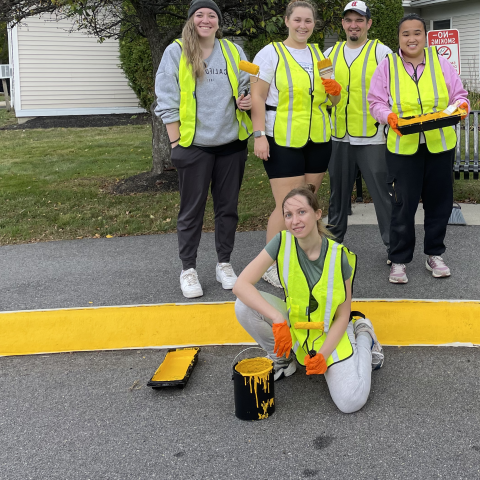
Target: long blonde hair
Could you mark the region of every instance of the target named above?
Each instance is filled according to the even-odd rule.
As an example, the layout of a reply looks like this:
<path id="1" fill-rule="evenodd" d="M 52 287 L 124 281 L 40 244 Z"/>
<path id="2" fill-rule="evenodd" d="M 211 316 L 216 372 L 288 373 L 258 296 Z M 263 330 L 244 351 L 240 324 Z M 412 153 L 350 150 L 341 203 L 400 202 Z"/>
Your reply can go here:
<path id="1" fill-rule="evenodd" d="M 187 62 L 187 66 L 190 66 L 193 74 L 195 78 L 199 79 L 203 78 L 205 71 L 205 64 L 202 57 L 203 56 L 194 22 L 194 16 L 192 15 L 185 24 L 182 31 L 183 49 Z M 222 33 L 219 27 L 215 34 L 215 38 L 222 38 Z"/>

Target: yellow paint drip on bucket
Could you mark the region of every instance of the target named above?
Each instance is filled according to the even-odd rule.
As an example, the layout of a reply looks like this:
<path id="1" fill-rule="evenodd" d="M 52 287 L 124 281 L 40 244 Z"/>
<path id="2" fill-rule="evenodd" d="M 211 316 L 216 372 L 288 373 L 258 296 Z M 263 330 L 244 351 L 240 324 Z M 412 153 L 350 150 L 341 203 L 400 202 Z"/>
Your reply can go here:
<path id="1" fill-rule="evenodd" d="M 250 392 L 255 394 L 257 409 L 258 407 L 258 394 L 257 389 L 259 384 L 265 393 L 270 393 L 270 386 L 269 377 L 273 368 L 273 363 L 270 359 L 263 357 L 256 358 L 246 359 L 241 361 L 235 366 L 235 370 L 244 377 L 245 385 L 249 382 Z"/>

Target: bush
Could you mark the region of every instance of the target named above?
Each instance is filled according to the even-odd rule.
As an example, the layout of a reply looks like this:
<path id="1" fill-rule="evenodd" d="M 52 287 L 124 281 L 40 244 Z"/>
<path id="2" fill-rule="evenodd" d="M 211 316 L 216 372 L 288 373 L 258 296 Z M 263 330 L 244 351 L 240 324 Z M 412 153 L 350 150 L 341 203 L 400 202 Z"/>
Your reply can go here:
<path id="1" fill-rule="evenodd" d="M 0 23 L 0 64 L 9 64 L 8 39 L 7 36 L 7 27 L 6 23 Z"/>
<path id="2" fill-rule="evenodd" d="M 152 61 L 150 49 L 147 39 L 140 36 L 129 35 L 120 40 L 119 52 L 120 50 L 120 65 L 124 72 L 129 82 L 130 86 L 137 96 L 139 100 L 139 105 L 149 112 L 150 107 L 154 100 L 154 79 Z"/>
<path id="3" fill-rule="evenodd" d="M 383 43 L 392 49 L 393 53 L 397 51 L 399 47 L 398 40 L 398 24 L 404 13 L 401 0 L 367 0 L 371 13 L 373 22 L 368 36 L 372 39 L 378 39 Z"/>

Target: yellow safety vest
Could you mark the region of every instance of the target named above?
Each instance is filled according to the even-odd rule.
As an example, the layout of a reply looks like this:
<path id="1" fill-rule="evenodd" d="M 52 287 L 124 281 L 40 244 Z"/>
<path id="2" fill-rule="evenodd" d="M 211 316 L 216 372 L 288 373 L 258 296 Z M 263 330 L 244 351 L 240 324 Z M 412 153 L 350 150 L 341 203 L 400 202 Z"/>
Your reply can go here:
<path id="1" fill-rule="evenodd" d="M 332 110 L 332 117 L 333 123 L 332 134 L 337 138 L 344 138 L 347 133 L 352 137 L 372 138 L 377 134 L 378 126 L 375 119 L 370 115 L 367 97 L 371 80 L 377 66 L 376 51 L 379 40 L 369 40 L 362 48 L 361 53 L 348 68 L 344 55 L 345 42 L 337 42 L 329 56 L 332 61 L 335 79 L 342 87 L 340 102 Z"/>
<path id="2" fill-rule="evenodd" d="M 352 269 L 351 281 L 352 285 L 356 267 L 356 256 L 345 247 L 329 239 L 323 238 L 323 241 L 329 241 L 323 271 L 320 279 L 311 292 L 306 278 L 299 263 L 297 254 L 298 244 L 296 239 L 287 231 L 282 231 L 280 247 L 277 257 L 277 262 L 280 280 L 284 289 L 288 315 L 287 322 L 290 328 L 292 339 L 293 349 L 300 364 L 304 365 L 304 359 L 310 350 L 314 350 L 318 353 L 325 340 L 333 321 L 337 308 L 347 299 L 341 266 L 342 249 L 346 254 Z M 346 331 L 336 348 L 326 361 L 328 366 L 348 358 L 354 353 Z M 296 322 L 324 322 L 324 330 L 295 329 Z M 318 306 L 313 312 L 310 301 L 312 295 L 316 301 Z"/>
<path id="3" fill-rule="evenodd" d="M 182 49 L 179 67 L 180 105 L 179 111 L 180 119 L 180 140 L 179 144 L 184 147 L 189 147 L 192 143 L 195 135 L 196 123 L 196 80 L 193 75 L 191 69 L 187 64 L 187 59 L 183 52 L 182 41 L 178 39 L 174 41 L 179 44 Z M 246 140 L 253 132 L 252 123 L 247 113 L 238 109 L 236 105 L 236 100 L 239 95 L 238 91 L 239 83 L 239 70 L 238 65 L 241 59 L 238 51 L 233 43 L 225 39 L 221 39 L 220 43 L 227 66 L 227 73 L 232 89 L 232 94 L 235 105 L 236 116 L 239 127 L 239 140 Z"/>
<path id="4" fill-rule="evenodd" d="M 419 80 L 415 82 L 407 72 L 399 55 L 395 53 L 388 55 L 390 75 L 390 90 L 393 101 L 392 110 L 399 118 L 442 111 L 449 106 L 449 94 L 435 47 L 425 48 L 425 68 Z M 455 148 L 457 137 L 453 125 L 442 128 L 424 132 L 427 148 L 432 153 L 437 153 Z M 416 153 L 419 147 L 420 133 L 398 136 L 393 130 L 389 129 L 387 137 L 387 147 L 390 152 L 402 155 L 412 155 Z"/>
<path id="5" fill-rule="evenodd" d="M 306 144 L 309 139 L 316 143 L 328 142 L 331 137 L 331 125 L 326 106 L 329 100 L 321 80 L 317 66 L 317 62 L 325 59 L 317 44 L 307 44 L 312 57 L 313 69 L 313 90 L 310 76 L 296 61 L 283 43 L 275 42 L 273 45 L 278 55 L 278 61 L 275 73 L 275 84 L 279 94 L 274 127 L 274 138 L 276 143 L 281 146 L 300 148 Z"/>

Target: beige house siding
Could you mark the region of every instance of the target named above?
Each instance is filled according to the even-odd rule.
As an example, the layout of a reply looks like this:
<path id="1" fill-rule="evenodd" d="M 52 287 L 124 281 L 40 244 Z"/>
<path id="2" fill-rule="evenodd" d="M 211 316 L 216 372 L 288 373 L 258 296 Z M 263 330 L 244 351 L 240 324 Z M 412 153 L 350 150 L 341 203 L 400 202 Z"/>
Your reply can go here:
<path id="1" fill-rule="evenodd" d="M 15 69 L 16 91 L 16 107 L 18 116 L 108 113 L 130 113 L 144 111 L 138 107 L 138 100 L 119 66 L 118 41 L 108 40 L 101 44 L 96 39 L 77 32 L 69 33 L 71 25 L 68 21 L 56 21 L 47 17 L 28 19 L 27 25 L 16 28 L 16 60 Z"/>

